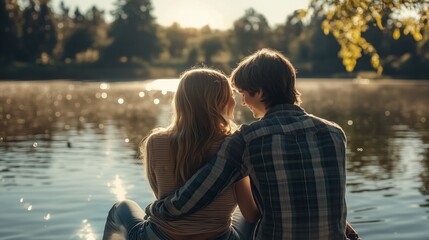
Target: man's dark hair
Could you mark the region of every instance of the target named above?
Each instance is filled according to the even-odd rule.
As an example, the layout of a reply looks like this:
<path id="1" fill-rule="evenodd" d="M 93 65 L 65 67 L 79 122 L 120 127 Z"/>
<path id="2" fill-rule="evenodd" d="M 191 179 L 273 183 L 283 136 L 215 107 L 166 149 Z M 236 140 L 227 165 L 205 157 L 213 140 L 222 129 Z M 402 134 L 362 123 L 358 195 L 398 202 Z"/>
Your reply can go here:
<path id="1" fill-rule="evenodd" d="M 263 91 L 262 101 L 268 109 L 279 104 L 294 104 L 298 105 L 301 103 L 300 96 L 301 94 L 295 89 L 296 72 L 293 66 L 287 58 L 277 51 L 265 48 L 258 51 L 242 60 L 236 69 L 232 72 L 231 77 L 232 85 L 239 90 L 245 90 L 252 96 L 260 90 Z"/>

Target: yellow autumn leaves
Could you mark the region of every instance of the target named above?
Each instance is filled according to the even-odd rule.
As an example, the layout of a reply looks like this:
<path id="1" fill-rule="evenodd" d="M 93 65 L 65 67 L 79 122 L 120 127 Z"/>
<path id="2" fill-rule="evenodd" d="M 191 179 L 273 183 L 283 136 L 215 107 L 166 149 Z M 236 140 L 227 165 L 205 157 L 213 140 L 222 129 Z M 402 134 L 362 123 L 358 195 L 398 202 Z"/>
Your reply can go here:
<path id="1" fill-rule="evenodd" d="M 408 19 L 403 19 L 402 21 L 397 23 L 396 26 L 397 26 L 393 32 L 393 36 L 392 37 L 396 40 L 400 38 L 401 34 L 401 27 L 403 30 L 403 35 L 407 35 L 411 34 L 413 37 L 415 41 L 420 41 L 423 39 L 422 30 L 425 26 L 424 27 L 424 23 L 416 23 L 414 19 L 410 18 L 406 18 Z"/>
<path id="2" fill-rule="evenodd" d="M 428 9 L 429 1 L 423 0 L 327 0 L 323 1 L 319 0 L 312 0 L 311 6 L 325 14 L 326 18 L 320 25 L 325 35 L 332 34 L 336 39 L 340 45 L 340 50 L 338 54 L 342 61 L 347 71 L 352 72 L 356 65 L 358 59 L 362 57 L 362 52 L 370 56 L 372 66 L 380 75 L 383 69 L 380 58 L 375 48 L 361 34 L 367 30 L 369 24 L 375 24 L 380 30 L 384 30 L 386 26 L 383 25 L 383 18 L 390 18 L 389 13 L 402 11 L 408 9 L 416 12 L 416 18 L 411 17 L 400 19 L 391 19 L 385 22 L 393 24 L 393 39 L 398 40 L 401 36 L 401 30 L 404 35 L 411 34 L 416 42 L 423 39 L 422 31 L 429 29 L 429 11 Z"/>

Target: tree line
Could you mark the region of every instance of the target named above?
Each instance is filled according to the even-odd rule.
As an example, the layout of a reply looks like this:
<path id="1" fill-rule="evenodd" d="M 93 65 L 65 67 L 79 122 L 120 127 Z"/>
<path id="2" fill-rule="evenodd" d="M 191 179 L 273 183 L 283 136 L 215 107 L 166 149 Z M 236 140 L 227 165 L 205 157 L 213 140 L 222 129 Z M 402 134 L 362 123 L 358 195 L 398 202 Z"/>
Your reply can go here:
<path id="1" fill-rule="evenodd" d="M 274 48 L 282 52 L 292 60 L 302 74 L 330 76 L 334 74 L 355 71 L 375 71 L 389 75 L 416 78 L 427 78 L 426 70 L 429 66 L 429 23 L 428 4 L 424 1 L 406 0 L 396 1 L 394 5 L 387 1 L 327 1 L 313 0 L 307 10 L 298 10 L 285 18 L 285 23 L 271 27 L 264 15 L 252 8 L 246 10 L 243 15 L 237 18 L 229 30 L 216 30 L 206 26 L 199 29 L 182 27 L 178 22 L 168 26 L 162 26 L 157 23 L 151 0 L 118 0 L 115 4 L 115 11 L 108 13 L 94 6 L 83 13 L 79 8 L 71 9 L 61 1 L 58 12 L 54 12 L 50 0 L 0 0 L 0 62 L 3 66 L 18 63 L 49 65 L 64 65 L 69 64 L 107 66 L 118 65 L 137 66 L 172 65 L 186 68 L 199 64 L 218 67 L 228 72 L 243 57 L 262 47 Z M 417 18 L 395 18 L 395 13 L 404 8 L 417 9 Z M 111 13 L 114 19 L 111 23 L 106 22 L 105 15 Z"/>

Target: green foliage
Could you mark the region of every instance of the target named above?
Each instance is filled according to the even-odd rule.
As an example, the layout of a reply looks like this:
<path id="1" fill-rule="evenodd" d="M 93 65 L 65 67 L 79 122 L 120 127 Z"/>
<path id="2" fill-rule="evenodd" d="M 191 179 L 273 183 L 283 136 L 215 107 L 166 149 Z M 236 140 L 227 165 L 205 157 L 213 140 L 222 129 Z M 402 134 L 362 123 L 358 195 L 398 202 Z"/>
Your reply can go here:
<path id="1" fill-rule="evenodd" d="M 187 39 L 189 34 L 183 29 L 182 29 L 178 23 L 173 23 L 171 26 L 166 28 L 166 37 L 168 41 L 168 49 L 170 56 L 175 57 L 181 57 L 183 54 L 184 49 L 187 47 Z"/>
<path id="2" fill-rule="evenodd" d="M 23 12 L 23 26 L 22 33 L 23 51 L 27 61 L 31 62 L 37 59 L 41 59 L 42 63 L 47 63 L 52 56 L 55 47 L 57 43 L 56 20 L 49 6 L 49 0 L 40 0 L 37 5 L 34 0 L 30 0 L 28 5 Z"/>
<path id="3" fill-rule="evenodd" d="M 245 15 L 234 22 L 233 33 L 236 39 L 237 43 L 235 47 L 238 49 L 239 53 L 243 55 L 247 55 L 252 52 L 263 47 L 267 46 L 267 42 L 270 37 L 270 28 L 266 19 L 263 15 L 257 12 L 252 8 L 245 11 Z"/>
<path id="4" fill-rule="evenodd" d="M 32 0 L 30 0 L 28 6 L 24 9 L 23 14 L 23 34 L 22 32 L 23 51 L 25 56 L 25 60 L 32 62 L 37 58 L 39 45 L 38 42 L 39 28 L 38 24 L 37 26 L 38 13 L 36 9 L 36 3 Z"/>
<path id="5" fill-rule="evenodd" d="M 51 10 L 49 6 L 48 7 L 49 0 L 39 0 L 39 7 L 40 9 L 37 20 L 37 25 L 39 28 L 39 32 L 38 30 L 39 36 L 38 35 L 39 52 L 40 54 L 45 53 L 51 56 L 56 45 L 57 41 L 56 28 L 55 17 Z"/>
<path id="6" fill-rule="evenodd" d="M 375 24 L 380 30 L 387 28 L 394 28 L 392 36 L 395 40 L 399 39 L 402 30 L 405 35 L 411 34 L 415 41 L 421 41 L 423 38 L 422 32 L 429 27 L 428 21 L 429 19 L 429 2 L 425 0 L 346 0 L 342 1 L 338 0 L 312 0 L 310 7 L 313 11 L 320 12 L 326 16 L 326 20 L 321 25 L 325 34 L 332 34 L 337 40 L 341 47 L 339 54 L 347 71 L 353 71 L 359 58 L 361 58 L 363 53 L 369 55 L 372 67 L 380 74 L 383 70 L 378 52 L 374 47 L 363 35 L 368 29 L 371 24 Z M 394 14 L 399 14 L 405 10 L 415 13 L 414 17 L 398 16 L 395 17 Z M 383 23 L 383 18 L 387 18 L 391 21 L 386 21 L 387 25 Z"/>
<path id="7" fill-rule="evenodd" d="M 428 1 L 418 0 L 312 0 L 308 9 L 296 11 L 289 16 L 285 16 L 286 22 L 271 29 L 265 17 L 253 9 L 246 10 L 243 16 L 239 17 L 227 31 L 218 30 L 205 26 L 199 29 L 182 27 L 177 23 L 168 27 L 158 26 L 152 12 L 151 0 L 117 0 L 116 9 L 113 13 L 115 20 L 111 23 L 104 22 L 104 11 L 97 9 L 95 6 L 84 12 L 77 8 L 72 10 L 61 1 L 58 14 L 52 12 L 49 0 L 0 0 L 0 62 L 25 61 L 31 63 L 43 62 L 55 65 L 65 63 L 69 64 L 92 63 L 100 60 L 96 66 L 107 66 L 104 64 L 135 63 L 124 67 L 148 67 L 150 73 L 155 72 L 172 76 L 186 68 L 198 64 L 203 60 L 208 65 L 217 67 L 228 73 L 245 56 L 262 47 L 271 47 L 279 50 L 294 62 L 300 76 L 330 76 L 337 74 L 352 76 L 361 71 L 376 71 L 396 76 L 426 78 L 429 65 L 429 21 Z M 412 13 L 407 15 L 399 14 L 404 9 Z M 345 71 L 354 71 L 353 75 L 348 75 Z"/>
<path id="8" fill-rule="evenodd" d="M 75 60 L 78 55 L 88 51 L 94 52 L 97 56 L 96 60 L 98 60 L 98 49 L 103 45 L 103 38 L 105 38 L 105 30 L 104 11 L 100 10 L 95 6 L 91 7 L 86 14 L 82 14 L 80 10 L 77 7 L 72 18 L 67 15 L 68 9 L 62 2 L 60 6 L 63 10 L 64 8 L 60 25 L 62 26 L 60 34 L 64 35 L 63 40 L 61 43 L 62 49 L 61 54 L 61 60 L 69 63 L 73 60 Z M 94 58 L 87 62 L 93 62 Z"/>
<path id="9" fill-rule="evenodd" d="M 212 57 L 218 53 L 224 48 L 223 44 L 223 40 L 220 37 L 216 36 L 212 36 L 210 37 L 205 39 L 201 44 L 201 49 L 203 50 L 204 54 L 205 63 L 209 65 L 212 63 Z"/>
<path id="10" fill-rule="evenodd" d="M 16 1 L 12 0 L 0 0 L 0 37 L 1 41 L 0 48 L 0 63 L 9 62 L 16 57 L 15 55 L 18 48 L 18 31 L 16 19 L 18 19 L 18 13 L 19 8 Z"/>
<path id="11" fill-rule="evenodd" d="M 69 58 L 70 59 L 75 59 L 76 55 L 77 54 L 86 50 L 92 47 L 94 42 L 94 36 L 88 28 L 80 28 L 76 30 L 67 38 L 67 39 L 64 44 L 63 57 L 61 58 L 65 59 Z"/>
<path id="12" fill-rule="evenodd" d="M 187 63 L 185 63 L 189 66 L 193 66 L 198 64 L 198 49 L 194 47 L 193 49 L 192 47 L 190 51 L 189 51 L 187 59 Z"/>
<path id="13" fill-rule="evenodd" d="M 112 44 L 108 47 L 104 53 L 105 60 L 116 62 L 121 59 L 122 61 L 134 58 L 140 58 L 150 60 L 158 56 L 162 49 L 157 34 L 157 27 L 155 23 L 155 19 L 152 15 L 152 5 L 150 0 L 118 0 L 116 4 L 118 8 L 114 11 L 115 21 L 112 23 L 109 35 L 113 40 Z"/>

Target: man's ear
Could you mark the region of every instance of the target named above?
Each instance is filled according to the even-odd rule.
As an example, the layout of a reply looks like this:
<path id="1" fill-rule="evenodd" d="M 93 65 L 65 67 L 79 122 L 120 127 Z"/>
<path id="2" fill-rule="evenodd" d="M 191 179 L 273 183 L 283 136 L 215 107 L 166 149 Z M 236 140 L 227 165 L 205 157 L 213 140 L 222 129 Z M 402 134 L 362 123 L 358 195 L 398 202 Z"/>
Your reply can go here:
<path id="1" fill-rule="evenodd" d="M 264 95 L 263 91 L 260 87 L 259 89 L 255 94 L 256 97 L 259 98 L 260 102 L 261 101 Z"/>

